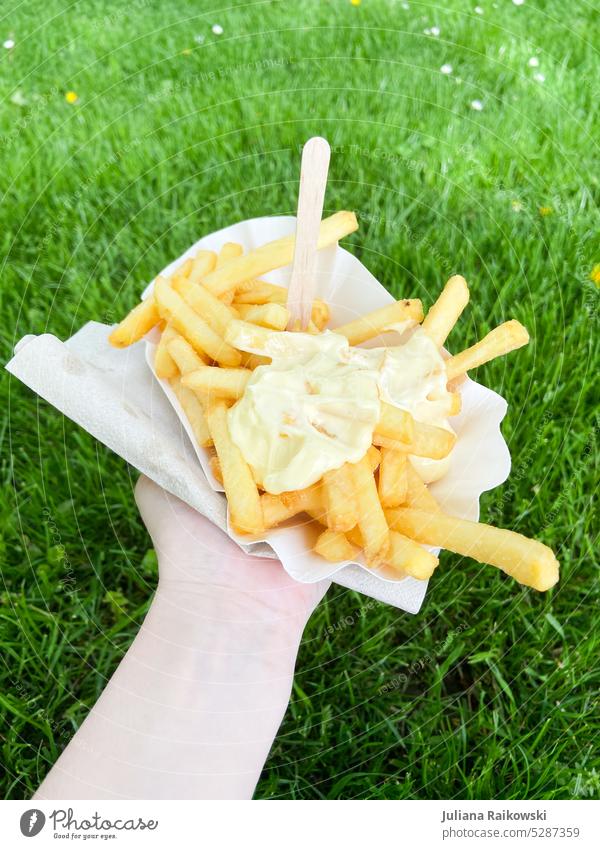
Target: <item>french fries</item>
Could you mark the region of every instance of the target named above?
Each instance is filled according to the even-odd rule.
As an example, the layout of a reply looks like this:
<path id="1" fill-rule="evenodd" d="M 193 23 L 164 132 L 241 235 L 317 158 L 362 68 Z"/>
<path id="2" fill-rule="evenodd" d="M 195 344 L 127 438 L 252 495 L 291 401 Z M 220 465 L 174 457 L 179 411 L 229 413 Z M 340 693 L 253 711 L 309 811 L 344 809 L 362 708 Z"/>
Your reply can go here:
<path id="1" fill-rule="evenodd" d="M 169 353 L 176 364 L 181 374 L 184 375 L 201 368 L 205 365 L 205 359 L 195 351 L 189 343 L 182 336 L 178 335 L 168 343 L 168 349 Z"/>
<path id="2" fill-rule="evenodd" d="M 219 336 L 223 336 L 228 325 L 232 320 L 238 318 L 237 312 L 214 296 L 200 284 L 192 282 L 189 278 L 182 278 L 172 284 L 174 290 L 179 293 L 188 305 L 203 318 Z"/>
<path id="3" fill-rule="evenodd" d="M 350 560 L 354 560 L 359 549 L 351 543 L 343 533 L 338 532 L 327 529 L 320 534 L 314 546 L 314 551 L 325 559 L 331 562 L 337 562 Z"/>
<path id="4" fill-rule="evenodd" d="M 225 335 L 225 339 L 228 344 L 237 348 L 251 352 L 258 351 L 264 351 L 269 343 L 274 337 L 273 331 L 246 321 L 238 320 L 234 320 L 229 323 Z"/>
<path id="5" fill-rule="evenodd" d="M 217 259 L 216 267 L 220 268 L 232 259 L 239 257 L 243 254 L 243 247 L 239 243 L 227 242 L 222 246 Z"/>
<path id="6" fill-rule="evenodd" d="M 546 546 L 512 531 L 497 528 L 482 523 L 472 522 L 447 515 L 441 512 L 432 513 L 406 508 L 398 508 L 387 513 L 391 527 L 419 542 L 441 547 L 454 552 L 497 567 L 514 578 L 520 583 L 540 591 L 547 591 L 557 582 L 559 575 L 558 561 L 551 550 Z"/>
<path id="7" fill-rule="evenodd" d="M 246 318 L 240 307 L 257 306 L 271 304 L 277 304 L 284 307 L 287 302 L 287 291 L 285 287 L 263 281 L 254 281 L 254 280 L 237 288 L 235 292 L 234 305 L 241 317 Z M 329 321 L 330 315 L 329 307 L 324 300 L 316 298 L 313 303 L 311 315 L 311 320 L 319 332 L 324 329 Z"/>
<path id="8" fill-rule="evenodd" d="M 429 512 L 436 512 L 440 509 L 437 502 L 426 485 L 421 479 L 414 468 L 410 460 L 408 460 L 406 466 L 406 482 L 407 484 L 406 495 L 407 506 Z"/>
<path id="9" fill-rule="evenodd" d="M 317 483 L 307 488 L 277 495 L 273 495 L 265 492 L 261 497 L 265 528 L 273 527 L 303 512 L 309 513 L 319 521 L 323 521 L 325 515 L 324 511 L 321 484 Z"/>
<path id="10" fill-rule="evenodd" d="M 381 401 L 380 419 L 375 428 L 375 433 L 379 436 L 403 443 L 407 444 L 411 444 L 415 442 L 415 423 L 411 414 L 404 410 Z"/>
<path id="11" fill-rule="evenodd" d="M 149 332 L 160 320 L 160 314 L 154 296 L 150 295 L 133 309 L 109 335 L 109 341 L 112 346 L 119 348 L 127 347 L 139 340 Z"/>
<path id="12" fill-rule="evenodd" d="M 381 505 L 385 508 L 396 507 L 405 503 L 408 491 L 407 455 L 403 452 L 388 448 L 384 448 L 381 452 L 381 462 L 379 470 L 378 491 Z"/>
<path id="13" fill-rule="evenodd" d="M 409 320 L 419 322 L 423 320 L 422 302 L 418 299 L 404 299 L 372 312 L 353 322 L 335 328 L 335 332 L 346 337 L 350 345 L 357 345 L 382 333 L 391 325 Z"/>
<path id="14" fill-rule="evenodd" d="M 251 305 L 263 305 L 269 303 L 276 303 L 284 306 L 287 302 L 287 288 L 261 280 L 250 280 L 245 283 L 243 283 L 235 289 L 234 300 L 236 306 L 240 304 Z"/>
<path id="15" fill-rule="evenodd" d="M 220 268 L 232 259 L 241 256 L 243 253 L 243 246 L 237 243 L 229 242 L 224 244 L 219 252 L 216 263 L 216 269 Z M 232 289 L 220 295 L 220 298 L 224 303 L 229 304 L 232 302 L 234 294 L 234 290 Z"/>
<path id="16" fill-rule="evenodd" d="M 240 351 L 241 355 L 241 367 L 248 369 L 253 370 L 262 365 L 269 365 L 272 360 L 268 357 L 254 354 L 243 351 Z"/>
<path id="17" fill-rule="evenodd" d="M 449 334 L 469 301 L 469 292 L 466 282 L 462 276 L 456 275 L 449 279 L 438 299 L 430 309 L 422 324 L 423 329 L 440 349 L 444 344 Z"/>
<path id="18" fill-rule="evenodd" d="M 359 504 L 354 482 L 354 473 L 351 464 L 346 463 L 339 468 L 326 472 L 323 476 L 322 484 L 324 503 L 327 514 L 327 521 L 331 531 L 343 532 L 352 529 L 357 523 L 359 519 Z"/>
<path id="19" fill-rule="evenodd" d="M 219 296 L 233 289 L 243 281 L 259 277 L 263 274 L 290 264 L 293 260 L 295 236 L 288 236 L 265 245 L 237 258 L 231 260 L 209 274 L 204 279 L 204 285 L 214 294 Z M 317 247 L 321 249 L 335 243 L 340 239 L 356 230 L 358 226 L 354 213 L 343 211 L 335 214 L 321 222 Z"/>
<path id="20" fill-rule="evenodd" d="M 504 323 L 493 330 L 477 343 L 464 351 L 446 360 L 445 364 L 449 382 L 466 372 L 502 355 L 506 354 L 527 344 L 530 338 L 527 331 L 516 319 Z"/>
<path id="21" fill-rule="evenodd" d="M 322 358 L 333 349 L 343 370 L 380 368 L 369 364 L 392 360 L 375 352 L 375 358 L 357 357 L 328 334 L 322 348 L 311 339 L 298 337 L 295 350 L 288 327 L 287 289 L 262 280 L 259 276 L 293 261 L 294 237 L 288 236 L 244 254 L 241 244 L 227 243 L 218 252 L 202 250 L 179 265 L 169 279 L 156 278 L 153 294 L 135 307 L 112 332 L 108 340 L 117 347 L 127 347 L 157 326 L 162 332 L 155 354 L 155 375 L 169 381 L 199 445 L 213 448 L 207 458 L 214 476 L 226 490 L 231 528 L 256 537 L 286 521 L 309 522 L 315 536 L 314 552 L 331 563 L 354 561 L 361 551 L 369 568 L 393 570 L 396 576 L 427 580 L 438 566 L 438 558 L 423 546 L 442 548 L 493 565 L 525 585 L 544 592 L 558 581 L 558 563 L 550 548 L 514 532 L 446 515 L 416 470 L 422 467 L 415 458 L 445 459 L 457 440 L 446 419 L 461 412 L 462 396 L 454 389 L 470 370 L 528 343 L 527 330 L 516 320 L 505 322 L 468 349 L 453 356 L 433 350 L 430 378 L 421 398 L 402 395 L 413 390 L 400 370 L 400 388 L 394 396 L 394 383 L 377 382 L 379 413 L 375 426 L 369 384 L 360 383 L 347 411 L 339 404 L 338 371 L 331 377 Z M 270 482 L 259 460 L 249 464 L 234 439 L 241 440 L 239 422 L 229 416 L 229 407 L 250 398 L 254 400 L 264 372 L 257 373 L 250 392 L 247 387 L 256 369 L 272 364 L 281 372 L 283 363 L 305 349 L 308 356 L 301 369 L 314 357 L 325 376 L 321 391 L 318 373 L 295 369 L 294 397 L 301 396 L 306 407 L 284 406 L 276 433 L 285 469 L 291 447 L 314 434 L 320 452 L 326 439 L 350 440 L 355 426 L 365 453 L 358 462 L 347 461 L 312 476 L 313 484 L 275 494 L 282 484 L 272 484 L 273 493 L 264 489 Z M 407 333 L 425 333 L 440 350 L 470 299 L 465 279 L 457 275 L 450 278 L 425 318 L 419 299 L 402 299 L 335 329 L 352 347 L 372 339 L 403 322 Z M 320 222 L 319 247 L 330 245 L 357 228 L 355 214 L 342 211 Z M 330 321 L 329 305 L 318 298 L 314 301 L 308 333 L 320 334 Z M 256 444 L 262 449 L 266 421 L 257 415 Z M 288 395 L 278 388 L 268 396 L 269 410 Z M 360 407 L 361 391 L 367 385 L 367 406 Z M 303 415 L 310 415 L 310 427 L 302 432 Z M 438 403 L 430 415 L 424 401 Z M 323 391 L 323 408 L 314 397 Z M 410 353 L 404 369 L 411 369 Z"/>
<path id="22" fill-rule="evenodd" d="M 378 497 L 376 483 L 367 458 L 365 457 L 353 466 L 355 486 L 359 502 L 359 516 L 357 524 L 362 537 L 366 561 L 371 567 L 376 568 L 386 562 L 390 550 L 389 531 L 386 519 Z"/>
<path id="23" fill-rule="evenodd" d="M 162 333 L 156 350 L 154 364 L 156 376 L 161 379 L 171 379 L 177 377 L 179 373 L 178 367 L 168 350 L 168 343 L 179 335 L 172 325 L 167 324 Z"/>
<path id="24" fill-rule="evenodd" d="M 437 557 L 423 548 L 414 540 L 395 531 L 390 531 L 389 537 L 390 541 L 390 552 L 388 556 L 387 564 L 409 576 L 422 580 L 429 579 L 439 562 Z"/>
<path id="25" fill-rule="evenodd" d="M 241 356 L 237 350 L 225 342 L 181 297 L 171 286 L 167 280 L 159 278 L 156 282 L 154 292 L 160 315 L 169 321 L 182 336 L 187 339 L 194 349 L 210 357 L 225 366 L 238 366 L 241 360 Z"/>
<path id="26" fill-rule="evenodd" d="M 241 304 L 236 304 L 235 309 L 240 318 L 248 322 L 253 323 L 266 328 L 282 331 L 287 327 L 290 313 L 284 306 L 274 303 L 268 303 L 263 305 Z"/>
<path id="27" fill-rule="evenodd" d="M 180 280 L 188 278 L 192 270 L 195 261 L 191 258 L 187 258 L 180 266 L 178 266 L 172 274 L 170 279 L 171 279 L 172 284 Z"/>
<path id="28" fill-rule="evenodd" d="M 227 406 L 225 401 L 217 400 L 209 403 L 206 413 L 208 428 L 218 456 L 230 513 L 231 526 L 240 533 L 256 535 L 262 533 L 264 525 L 261 500 L 251 471 L 238 448 L 231 440 L 227 422 Z"/>
<path id="29" fill-rule="evenodd" d="M 193 284 L 200 283 L 204 277 L 214 269 L 216 264 L 217 258 L 216 254 L 212 251 L 200 250 L 193 259 L 189 273 L 185 277 Z"/>
<path id="30" fill-rule="evenodd" d="M 201 367 L 185 375 L 182 379 L 183 384 L 199 394 L 210 396 L 218 396 L 233 399 L 240 398 L 252 373 L 249 369 L 239 368 L 223 368 L 206 366 Z"/>
<path id="31" fill-rule="evenodd" d="M 180 378 L 175 378 L 169 382 L 173 390 L 180 403 L 189 422 L 195 437 L 200 446 L 206 447 L 212 445 L 212 439 L 209 432 L 203 408 L 200 402 L 193 392 L 186 387 L 182 385 Z"/>
<path id="32" fill-rule="evenodd" d="M 415 456 L 420 456 L 432 459 L 442 459 L 450 453 L 456 441 L 456 436 L 453 432 L 440 427 L 420 422 L 414 421 L 414 437 L 409 443 L 380 434 L 377 425 L 373 435 L 373 443 L 378 446 L 404 451 Z"/>

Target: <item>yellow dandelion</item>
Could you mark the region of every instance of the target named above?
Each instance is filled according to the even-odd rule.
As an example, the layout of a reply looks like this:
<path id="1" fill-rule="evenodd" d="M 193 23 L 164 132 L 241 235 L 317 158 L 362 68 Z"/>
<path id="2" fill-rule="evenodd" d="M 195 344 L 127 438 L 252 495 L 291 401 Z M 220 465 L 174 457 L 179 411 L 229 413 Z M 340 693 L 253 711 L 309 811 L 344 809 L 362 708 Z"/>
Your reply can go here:
<path id="1" fill-rule="evenodd" d="M 65 93 L 65 99 L 69 104 L 73 104 L 77 102 L 79 98 L 76 92 L 70 90 Z"/>
<path id="2" fill-rule="evenodd" d="M 350 0 L 352 6 L 359 6 L 361 2 L 361 0 Z"/>
<path id="3" fill-rule="evenodd" d="M 590 274 L 590 279 L 594 282 L 596 286 L 600 288 L 600 263 L 594 266 Z"/>
<path id="4" fill-rule="evenodd" d="M 539 208 L 539 213 L 542 217 L 546 217 L 552 214 L 554 209 L 550 206 L 542 206 L 540 207 Z"/>

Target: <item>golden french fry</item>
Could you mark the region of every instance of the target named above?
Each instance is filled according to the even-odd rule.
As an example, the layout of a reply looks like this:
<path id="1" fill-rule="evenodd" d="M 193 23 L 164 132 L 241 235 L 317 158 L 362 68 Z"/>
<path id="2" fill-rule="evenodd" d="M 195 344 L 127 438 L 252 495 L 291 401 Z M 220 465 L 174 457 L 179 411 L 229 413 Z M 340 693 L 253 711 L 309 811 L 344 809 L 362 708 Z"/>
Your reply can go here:
<path id="1" fill-rule="evenodd" d="M 205 277 L 204 284 L 212 293 L 218 296 L 234 288 L 244 281 L 258 277 L 262 274 L 290 264 L 293 260 L 295 241 L 295 234 L 269 243 L 242 256 L 231 260 Z M 318 249 L 327 247 L 357 229 L 358 225 L 354 212 L 341 211 L 321 221 L 317 245 Z"/>
<path id="2" fill-rule="evenodd" d="M 231 525 L 241 534 L 260 534 L 264 529 L 264 524 L 260 497 L 250 469 L 239 449 L 231 439 L 227 421 L 227 403 L 223 400 L 214 400 L 207 406 L 206 415 L 209 430 L 220 462 L 224 486 L 227 497 Z"/>
<path id="3" fill-rule="evenodd" d="M 168 343 L 180 335 L 176 331 L 168 322 L 162 333 L 155 353 L 154 366 L 156 376 L 161 379 L 171 379 L 178 376 L 179 372 L 178 367 L 168 350 Z"/>
<path id="4" fill-rule="evenodd" d="M 216 268 L 219 269 L 229 261 L 243 254 L 243 247 L 239 243 L 227 242 L 222 246 L 217 259 Z M 220 300 L 229 305 L 232 301 L 235 293 L 235 289 L 230 289 L 229 291 L 225 292 L 220 296 Z"/>
<path id="5" fill-rule="evenodd" d="M 235 290 L 234 303 L 236 309 L 241 305 L 264 305 L 271 303 L 283 306 L 287 305 L 287 295 L 288 291 L 285 287 L 259 280 L 253 280 L 241 285 Z M 311 319 L 314 325 L 319 331 L 323 330 L 330 318 L 330 312 L 328 304 L 324 301 L 318 298 L 313 301 Z"/>
<path id="6" fill-rule="evenodd" d="M 263 305 L 269 303 L 277 303 L 281 305 L 286 305 L 288 288 L 270 283 L 266 281 L 253 279 L 240 284 L 235 290 L 234 301 L 237 304 Z"/>
<path id="7" fill-rule="evenodd" d="M 223 368 L 207 366 L 202 366 L 198 369 L 187 373 L 182 379 L 183 384 L 194 391 L 203 395 L 237 399 L 243 395 L 247 383 L 252 374 L 251 370 L 240 368 Z"/>
<path id="8" fill-rule="evenodd" d="M 218 482 L 222 485 L 223 483 L 223 479 L 220 462 L 218 457 L 216 454 L 209 457 L 209 465 L 213 475 Z"/>
<path id="9" fill-rule="evenodd" d="M 415 438 L 415 423 L 411 414 L 404 410 L 389 404 L 385 402 L 381 402 L 380 409 L 380 417 L 374 432 L 380 436 L 386 437 L 404 443 L 413 443 Z"/>
<path id="10" fill-rule="evenodd" d="M 388 526 L 378 497 L 376 483 L 367 457 L 365 456 L 357 463 L 352 465 L 359 504 L 358 526 L 364 543 L 365 558 L 368 564 L 375 568 L 385 562 L 388 556 L 390 547 Z"/>
<path id="11" fill-rule="evenodd" d="M 353 467 L 348 462 L 341 467 L 327 472 L 323 475 L 322 482 L 323 500 L 327 515 L 327 524 L 332 531 L 344 532 L 354 527 L 358 521 L 359 507 L 357 493 L 355 488 L 354 473 Z"/>
<path id="12" fill-rule="evenodd" d="M 238 304 L 235 308 L 237 313 L 242 320 L 262 326 L 267 328 L 281 331 L 286 329 L 288 323 L 290 314 L 288 310 L 280 304 L 269 303 L 262 305 Z"/>
<path id="13" fill-rule="evenodd" d="M 188 278 L 192 270 L 194 263 L 193 258 L 187 258 L 170 276 L 171 284 L 173 285 L 177 282 L 184 279 Z"/>
<path id="14" fill-rule="evenodd" d="M 408 462 L 406 453 L 387 448 L 381 450 L 381 461 L 379 470 L 378 489 L 380 502 L 384 508 L 396 507 L 406 502 L 408 483 L 406 466 Z"/>
<path id="15" fill-rule="evenodd" d="M 199 445 L 206 447 L 212 444 L 212 439 L 208 429 L 203 408 L 198 399 L 193 392 L 181 384 L 181 379 L 177 377 L 170 381 L 170 385 L 179 401 L 190 424 L 195 437 Z"/>
<path id="16" fill-rule="evenodd" d="M 443 428 L 416 421 L 413 441 L 408 443 L 382 436 L 376 430 L 373 435 L 373 444 L 405 452 L 412 455 L 426 457 L 432 459 L 441 459 L 448 456 L 456 441 L 456 435 L 452 432 Z"/>
<path id="17" fill-rule="evenodd" d="M 403 449 L 414 456 L 426 457 L 432 459 L 441 459 L 449 455 L 456 442 L 456 434 L 443 428 L 415 421 L 415 429 L 413 442 Z"/>
<path id="18" fill-rule="evenodd" d="M 450 407 L 447 414 L 450 417 L 457 415 L 461 412 L 462 406 L 462 397 L 460 392 L 455 391 L 450 393 L 451 397 L 450 403 Z"/>
<path id="19" fill-rule="evenodd" d="M 520 583 L 540 591 L 547 591 L 559 580 L 559 564 L 551 549 L 539 542 L 512 531 L 453 517 L 440 512 L 430 513 L 409 508 L 399 508 L 388 512 L 392 526 L 414 540 L 451 551 L 497 567 Z"/>
<path id="20" fill-rule="evenodd" d="M 179 334 L 168 342 L 168 349 L 169 353 L 175 362 L 181 374 L 185 375 L 190 372 L 201 368 L 205 365 L 205 361 L 183 337 Z"/>
<path id="21" fill-rule="evenodd" d="M 232 242 L 227 242 L 223 244 L 217 259 L 216 268 L 221 268 L 228 262 L 233 259 L 243 255 L 243 247 L 241 244 Z"/>
<path id="22" fill-rule="evenodd" d="M 406 502 L 409 507 L 430 512 L 438 512 L 440 508 L 437 502 L 427 486 L 422 480 L 416 471 L 409 459 L 406 467 L 407 487 Z"/>
<path id="23" fill-rule="evenodd" d="M 155 299 L 151 294 L 136 306 L 118 325 L 111 333 L 108 338 L 111 345 L 118 348 L 124 348 L 138 341 L 150 331 L 160 320 L 160 316 Z"/>
<path id="24" fill-rule="evenodd" d="M 510 320 L 495 328 L 476 344 L 456 355 L 451 357 L 445 361 L 446 368 L 449 381 L 499 356 L 506 354 L 527 344 L 529 340 L 529 335 L 526 329 L 516 320 Z"/>
<path id="25" fill-rule="evenodd" d="M 348 541 L 347 537 L 342 533 L 326 529 L 319 536 L 314 547 L 314 551 L 330 562 L 337 562 L 353 560 L 358 552 L 358 549 Z"/>
<path id="26" fill-rule="evenodd" d="M 378 448 L 371 444 L 367 452 L 367 457 L 369 461 L 372 472 L 375 473 L 380 465 L 381 457 L 381 453 Z"/>
<path id="27" fill-rule="evenodd" d="M 420 322 L 423 318 L 423 313 L 421 301 L 417 299 L 403 299 L 370 313 L 350 323 L 334 328 L 335 332 L 345 336 L 351 345 L 357 345 L 384 332 L 386 328 L 393 324 L 409 320 Z"/>
<path id="28" fill-rule="evenodd" d="M 438 558 L 433 554 L 411 539 L 395 531 L 390 531 L 390 554 L 386 563 L 401 572 L 420 580 L 428 579 L 438 565 Z"/>
<path id="29" fill-rule="evenodd" d="M 232 320 L 228 326 L 225 335 L 226 341 L 235 348 L 239 348 L 250 352 L 259 351 L 264 351 L 268 343 L 278 332 L 271 330 L 240 320 Z"/>
<path id="30" fill-rule="evenodd" d="M 241 351 L 241 367 L 252 370 L 261 365 L 268 365 L 272 362 L 269 357 L 248 353 Z"/>
<path id="31" fill-rule="evenodd" d="M 223 336 L 230 321 L 238 318 L 237 311 L 214 296 L 199 283 L 194 283 L 189 279 L 184 278 L 173 284 L 173 287 L 192 308 L 208 323 L 219 336 Z"/>
<path id="32" fill-rule="evenodd" d="M 430 309 L 422 324 L 422 328 L 438 347 L 442 347 L 452 329 L 469 301 L 469 291 L 465 279 L 459 275 L 455 275 L 448 280 L 440 296 Z"/>
<path id="33" fill-rule="evenodd" d="M 325 518 L 320 482 L 301 490 L 297 490 L 276 495 L 264 493 L 261 498 L 265 527 L 270 528 L 303 512 L 311 513 L 320 523 L 325 523 Z"/>
<path id="34" fill-rule="evenodd" d="M 421 580 L 428 579 L 438 564 L 438 558 L 430 552 L 426 551 L 422 546 L 395 531 L 390 531 L 389 537 L 390 541 L 390 548 L 386 564 L 395 570 L 401 575 L 409 575 Z M 345 535 L 349 542 L 359 548 L 363 548 L 363 539 L 358 526 L 348 531 Z"/>
<path id="35" fill-rule="evenodd" d="M 225 342 L 171 287 L 167 280 L 158 278 L 155 284 L 154 293 L 161 315 L 172 323 L 176 330 L 187 339 L 194 349 L 207 355 L 221 364 L 227 366 L 238 366 L 241 359 L 239 352 Z"/>
<path id="36" fill-rule="evenodd" d="M 362 549 L 364 547 L 363 538 L 358 525 L 346 532 L 345 535 L 351 544 L 355 545 L 358 549 Z"/>
<path id="37" fill-rule="evenodd" d="M 213 251 L 203 250 L 199 250 L 192 261 L 192 268 L 187 276 L 191 283 L 195 284 L 201 282 L 203 278 L 215 268 L 217 259 L 216 255 Z"/>
<path id="38" fill-rule="evenodd" d="M 313 303 L 311 314 L 311 318 L 319 332 L 323 331 L 330 320 L 330 310 L 328 304 L 324 301 L 320 299 L 315 299 Z"/>

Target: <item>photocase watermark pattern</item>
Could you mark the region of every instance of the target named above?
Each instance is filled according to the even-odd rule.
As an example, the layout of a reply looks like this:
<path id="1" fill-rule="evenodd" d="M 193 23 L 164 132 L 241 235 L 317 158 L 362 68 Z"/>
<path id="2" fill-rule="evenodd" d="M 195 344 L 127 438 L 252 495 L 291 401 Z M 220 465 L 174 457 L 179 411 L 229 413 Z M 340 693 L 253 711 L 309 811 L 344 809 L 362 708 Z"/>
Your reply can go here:
<path id="1" fill-rule="evenodd" d="M 409 664 L 405 672 L 400 673 L 392 678 L 383 685 L 378 688 L 378 695 L 384 695 L 398 689 L 408 683 L 409 679 L 423 671 L 425 668 L 435 663 L 440 656 L 448 652 L 458 636 L 469 628 L 466 624 L 461 624 L 447 633 L 443 640 L 439 640 L 433 647 L 431 653 L 427 653 L 422 655 L 416 660 Z"/>
<path id="2" fill-rule="evenodd" d="M 589 317 L 597 317 L 598 292 L 590 281 L 586 271 L 586 263 L 589 259 L 583 249 L 583 241 L 577 241 L 578 252 L 577 277 L 585 284 L 583 306 Z M 419 173 L 423 173 L 424 165 L 420 161 L 403 158 L 378 146 L 370 159 L 374 162 L 379 162 L 384 166 Z M 150 0 L 134 1 L 107 15 L 98 17 L 95 23 L 97 30 L 121 24 L 135 12 L 151 7 Z M 49 239 L 43 240 L 45 249 L 50 243 L 69 222 L 71 214 L 79 202 L 85 201 L 85 191 L 89 190 L 105 169 L 101 168 L 94 172 L 97 176 L 88 184 L 83 194 L 76 192 L 70 197 L 75 199 L 70 204 L 68 214 L 60 220 L 60 225 L 52 229 Z M 401 224 L 404 237 L 418 247 L 430 252 L 432 248 L 432 241 L 428 235 L 428 230 Z M 214 82 L 216 84 L 227 77 L 244 76 L 264 69 L 252 68 L 252 63 L 230 66 L 237 69 L 229 73 L 213 72 L 214 77 L 204 77 L 200 74 L 195 76 L 198 83 Z M 326 636 L 331 637 L 337 632 L 352 627 L 365 613 L 347 616 L 325 629 Z M 358 216 L 366 222 L 379 223 L 390 228 L 395 226 L 394 220 L 372 211 L 365 210 Z M 43 518 L 44 523 L 50 528 L 59 555 L 64 551 L 66 562 L 71 566 L 60 538 L 60 532 L 56 526 L 56 522 L 50 515 Z M 167 82 L 164 93 L 159 93 L 157 99 L 166 98 L 183 91 L 186 86 L 175 80 L 171 88 Z M 31 112 L 23 118 L 29 122 L 10 132 L 8 144 L 13 144 L 20 131 L 26 128 L 35 118 Z M 341 152 L 345 147 L 347 156 L 352 148 L 357 148 L 354 155 L 365 157 L 371 153 L 363 147 L 358 145 L 339 146 Z M 563 208 L 561 197 L 553 196 L 549 202 L 560 215 Z M 578 773 L 578 779 L 581 774 L 581 787 L 586 788 L 593 785 L 593 772 L 590 786 L 588 779 L 583 778 L 584 772 Z M 67 591 L 77 593 L 67 574 L 65 584 Z M 595 87 L 597 82 L 588 79 L 582 74 L 582 84 Z M 445 270 L 449 265 L 442 266 L 443 257 L 438 253 L 433 259 Z M 364 607 L 370 612 L 375 605 L 369 602 Z M 513 193 L 505 192 L 506 201 L 513 197 Z M 113 314 L 107 311 L 108 321 L 113 321 Z M 492 185 L 497 187 L 499 191 L 504 191 L 496 181 Z M 423 666 L 419 665 L 412 674 L 416 675 Z M 191 74 L 189 85 L 196 85 Z M 83 177 L 85 183 L 89 180 L 89 175 Z M 577 236 L 575 228 L 573 228 L 572 235 Z M 60 94 L 59 90 L 54 90 L 54 94 Z M 433 250 L 435 250 L 435 240 L 433 240 Z M 54 539 L 58 532 L 58 542 Z M 18 693 L 18 683 L 14 686 Z M 489 173 L 485 177 L 494 176 Z M 42 113 L 38 112 L 38 118 Z M 21 692 L 27 694 L 27 690 Z"/>

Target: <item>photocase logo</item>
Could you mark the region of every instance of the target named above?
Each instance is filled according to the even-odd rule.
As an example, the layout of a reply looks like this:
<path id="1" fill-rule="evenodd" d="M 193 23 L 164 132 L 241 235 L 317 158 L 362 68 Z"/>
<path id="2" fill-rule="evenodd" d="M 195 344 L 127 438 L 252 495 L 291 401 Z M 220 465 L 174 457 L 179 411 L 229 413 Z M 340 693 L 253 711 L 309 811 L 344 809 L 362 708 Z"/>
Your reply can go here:
<path id="1" fill-rule="evenodd" d="M 27 837 L 33 837 L 40 833 L 40 832 L 44 826 L 46 819 L 45 815 L 40 809 L 31 809 L 24 812 L 20 819 L 20 828 L 23 835 Z"/>

